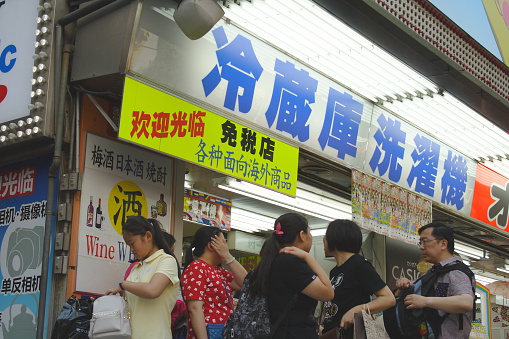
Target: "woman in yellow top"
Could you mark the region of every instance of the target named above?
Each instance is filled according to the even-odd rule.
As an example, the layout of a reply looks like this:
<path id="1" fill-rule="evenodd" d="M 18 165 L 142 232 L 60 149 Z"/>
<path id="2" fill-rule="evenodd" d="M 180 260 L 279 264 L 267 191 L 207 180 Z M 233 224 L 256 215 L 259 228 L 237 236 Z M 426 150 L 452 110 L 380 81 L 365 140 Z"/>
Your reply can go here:
<path id="1" fill-rule="evenodd" d="M 133 269 L 125 281 L 120 283 L 113 289 L 106 291 L 106 294 L 117 293 L 125 294 L 129 307 L 131 318 L 132 339 L 143 338 L 172 338 L 171 329 L 171 313 L 177 298 L 180 268 L 177 261 L 166 241 L 159 222 L 154 219 L 149 219 L 139 216 L 130 216 L 122 227 L 123 238 L 139 262 Z"/>

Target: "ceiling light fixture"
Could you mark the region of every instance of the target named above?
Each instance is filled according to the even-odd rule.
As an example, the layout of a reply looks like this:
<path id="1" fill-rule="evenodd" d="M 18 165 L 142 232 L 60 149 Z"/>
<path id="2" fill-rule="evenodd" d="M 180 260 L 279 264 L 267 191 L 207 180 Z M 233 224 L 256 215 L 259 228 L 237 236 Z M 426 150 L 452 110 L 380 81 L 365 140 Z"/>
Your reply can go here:
<path id="1" fill-rule="evenodd" d="M 298 187 L 295 198 L 283 194 L 243 181 L 228 177 L 216 179 L 216 185 L 220 188 L 271 204 L 311 216 L 327 221 L 331 221 L 337 219 L 351 219 L 351 211 L 350 206 L 340 201 L 335 201 L 329 198 L 323 197 L 312 192 L 304 190 Z"/>

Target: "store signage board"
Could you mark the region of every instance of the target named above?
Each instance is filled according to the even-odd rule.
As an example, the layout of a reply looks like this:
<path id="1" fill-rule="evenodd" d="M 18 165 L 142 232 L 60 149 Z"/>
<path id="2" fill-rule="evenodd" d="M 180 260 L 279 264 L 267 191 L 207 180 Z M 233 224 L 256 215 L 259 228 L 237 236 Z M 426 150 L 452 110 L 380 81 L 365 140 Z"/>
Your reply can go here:
<path id="1" fill-rule="evenodd" d="M 298 149 L 269 136 L 225 118 L 130 78 L 126 77 L 124 89 L 119 134 L 120 138 L 202 166 L 295 197 L 298 165 Z"/>
<path id="2" fill-rule="evenodd" d="M 472 160 L 442 143 L 399 118 L 378 107 L 375 107 L 363 171 L 368 174 L 372 174 L 406 189 L 421 194 L 425 197 L 431 199 L 465 215 L 469 215 L 471 206 L 475 179 L 476 163 Z"/>
<path id="3" fill-rule="evenodd" d="M 0 166 L 0 304 L 0 326 L 4 332 L 0 334 L 0 338 L 17 338 L 36 337 L 36 328 L 41 280 L 41 275 L 46 215 L 48 187 L 48 172 L 52 159 L 52 154 L 5 166 Z M 51 272 L 49 272 L 49 280 L 48 285 L 51 289 Z M 50 262 L 53 262 L 53 251 L 50 251 Z"/>
<path id="4" fill-rule="evenodd" d="M 184 220 L 190 221 L 204 225 L 216 227 L 228 231 L 230 230 L 231 220 L 231 210 L 232 202 L 219 197 L 186 188 L 184 192 L 184 209 L 183 216 Z"/>
<path id="5" fill-rule="evenodd" d="M 31 82 L 29 81 L 33 78 L 32 69 L 34 62 L 32 56 L 35 50 L 34 44 L 36 40 L 35 32 L 37 27 L 37 19 L 39 0 L 5 0 L 0 2 L 0 119 L 0 123 L 27 116 L 29 113 L 28 107 L 30 103 Z"/>
<path id="6" fill-rule="evenodd" d="M 471 217 L 504 231 L 509 233 L 509 179 L 480 164 L 478 164 L 472 208 L 471 213 Z"/>
<path id="7" fill-rule="evenodd" d="M 158 154 L 120 142 L 88 133 L 87 137 L 79 221 L 78 249 L 76 291 L 101 294 L 108 289 L 113 288 L 124 275 L 129 260 L 133 258 L 129 248 L 125 243 L 122 236 L 122 225 L 128 216 L 139 215 L 160 221 L 164 229 L 168 231 L 170 223 L 170 201 L 172 174 L 172 160 Z"/>
<path id="8" fill-rule="evenodd" d="M 220 115 L 223 110 L 260 127 L 260 131 L 269 130 L 283 140 L 288 139 L 305 149 L 350 168 L 356 168 L 417 193 L 464 215 L 469 215 L 475 175 L 475 162 L 429 136 L 337 83 L 298 60 L 251 35 L 234 25 L 228 25 L 221 21 L 201 39 L 193 41 L 186 38 L 171 18 L 171 9 L 158 8 L 156 3 L 147 0 L 152 6 L 144 6 L 140 21 L 139 36 L 145 37 L 136 42 L 136 52 L 131 55 L 130 72 L 150 79 L 164 88 L 193 97 L 196 101 L 206 103 L 207 107 L 217 107 Z M 375 133 L 382 128 L 387 135 L 395 130 L 388 125 L 381 128 L 378 118 L 382 115 L 405 133 L 394 149 L 389 141 L 380 146 L 375 138 Z M 376 148 L 381 151 L 380 161 L 394 160 L 386 170 L 379 166 L 371 166 Z M 421 139 L 424 143 L 430 141 L 432 149 L 425 151 L 426 144 L 417 145 Z M 430 170 L 431 176 L 427 178 L 420 170 Z M 401 175 L 393 176 L 394 170 L 401 171 Z M 391 151 L 398 153 L 392 158 Z"/>
<path id="9" fill-rule="evenodd" d="M 152 80 L 164 87 L 186 95 L 235 115 L 277 135 L 298 143 L 304 148 L 330 157 L 337 162 L 360 168 L 362 164 L 373 106 L 370 102 L 288 55 L 231 24 L 226 24 L 222 21 L 203 37 L 197 40 L 190 40 L 181 31 L 172 19 L 171 3 L 165 4 L 168 8 L 162 8 L 153 0 L 144 1 L 138 36 L 144 38 L 136 40 L 135 49 L 129 64 L 131 72 Z"/>

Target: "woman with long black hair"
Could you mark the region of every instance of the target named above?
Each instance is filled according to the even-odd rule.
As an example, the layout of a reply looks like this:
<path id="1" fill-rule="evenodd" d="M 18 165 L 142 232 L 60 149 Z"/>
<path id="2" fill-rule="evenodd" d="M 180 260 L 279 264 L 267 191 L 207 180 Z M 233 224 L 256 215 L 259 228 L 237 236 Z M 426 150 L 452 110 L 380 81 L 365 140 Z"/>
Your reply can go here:
<path id="1" fill-rule="evenodd" d="M 318 301 L 328 301 L 333 298 L 334 293 L 328 276 L 309 252 L 312 245 L 312 238 L 307 219 L 302 215 L 295 213 L 286 213 L 275 220 L 273 233 L 263 246 L 260 263 L 252 272 L 249 277 L 249 294 L 265 296 L 269 306 L 269 311 L 272 325 L 282 316 L 284 319 L 272 338 L 281 339 L 309 339 L 318 338 L 317 323 L 313 315 Z M 291 302 L 291 307 L 286 306 Z"/>

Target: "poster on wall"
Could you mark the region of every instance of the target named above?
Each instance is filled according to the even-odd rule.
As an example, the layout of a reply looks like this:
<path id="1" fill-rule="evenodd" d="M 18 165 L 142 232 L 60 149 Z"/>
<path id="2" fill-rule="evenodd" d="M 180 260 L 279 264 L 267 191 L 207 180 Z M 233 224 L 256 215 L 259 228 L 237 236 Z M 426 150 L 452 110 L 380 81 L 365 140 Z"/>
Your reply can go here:
<path id="1" fill-rule="evenodd" d="M 134 259 L 122 236 L 122 225 L 128 216 L 137 215 L 158 220 L 167 231 L 170 223 L 169 208 L 171 201 L 169 201 L 172 177 L 172 159 L 110 139 L 88 133 L 87 138 L 80 211 L 76 291 L 97 294 L 101 294 L 122 280 L 129 261 Z"/>
<path id="2" fill-rule="evenodd" d="M 204 193 L 189 189 L 185 189 L 184 198 L 184 213 L 183 211 L 184 220 L 195 222 L 205 225 L 217 227 L 223 230 L 229 231 L 231 222 L 231 209 L 232 205 L 230 201 Z"/>
<path id="3" fill-rule="evenodd" d="M 11 165 L 0 167 L 0 278 L 0 338 L 35 338 L 41 279 L 42 260 L 48 187 L 48 172 L 52 159 L 52 155 L 48 155 Z"/>
<path id="4" fill-rule="evenodd" d="M 412 281 L 414 281 L 431 268 L 432 264 L 425 262 L 422 257 L 421 252 L 417 246 L 399 241 L 395 239 L 386 238 L 386 282 L 388 287 L 393 291 L 396 287 L 396 281 L 401 278 L 406 278 Z"/>
<path id="5" fill-rule="evenodd" d="M 390 184 L 359 171 L 353 169 L 352 174 L 352 218 L 359 226 L 368 230 L 411 244 L 416 244 L 419 239 L 417 232 L 420 227 L 431 222 L 432 209 L 432 205 L 431 201 L 401 188 Z"/>

